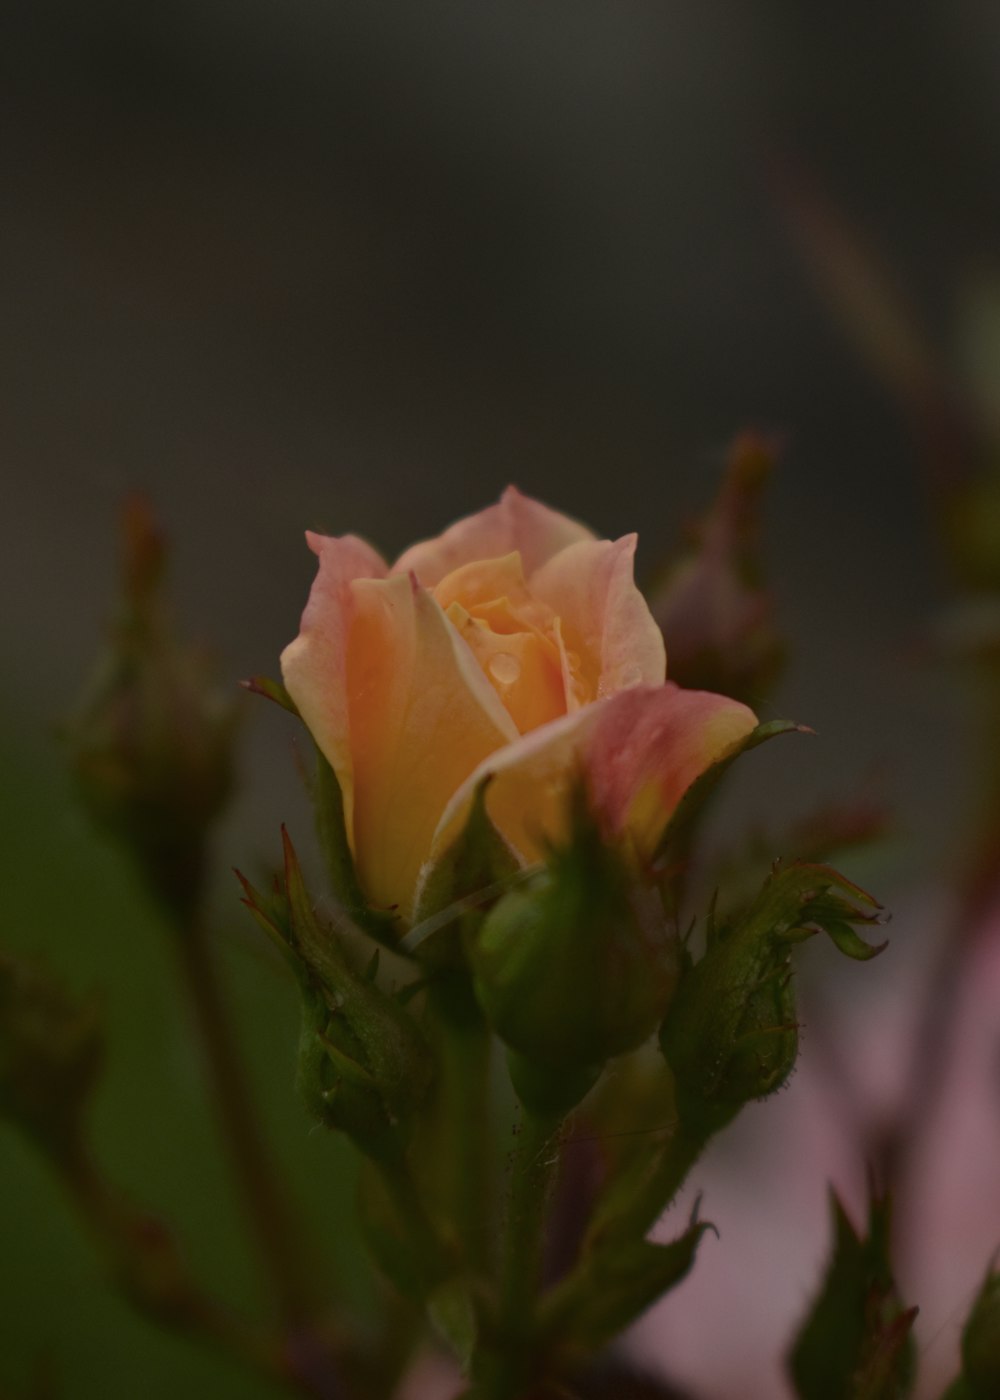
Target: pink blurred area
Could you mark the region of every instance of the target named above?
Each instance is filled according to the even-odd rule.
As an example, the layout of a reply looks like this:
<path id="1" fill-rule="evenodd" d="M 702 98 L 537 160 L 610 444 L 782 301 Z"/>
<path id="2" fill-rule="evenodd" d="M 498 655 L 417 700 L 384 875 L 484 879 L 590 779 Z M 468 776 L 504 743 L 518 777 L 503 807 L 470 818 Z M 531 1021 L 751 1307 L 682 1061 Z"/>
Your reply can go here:
<path id="1" fill-rule="evenodd" d="M 943 898 L 932 897 L 897 917 L 892 945 L 877 965 L 854 969 L 857 995 L 839 995 L 848 984 L 838 977 L 838 1000 L 817 1016 L 824 1029 L 811 1035 L 808 996 L 799 1069 L 784 1093 L 747 1111 L 698 1164 L 686 1189 L 656 1230 L 665 1239 L 680 1233 L 697 1193 L 703 1193 L 701 1214 L 716 1223 L 721 1238 L 705 1237 L 692 1276 L 639 1323 L 631 1338 L 634 1356 L 703 1400 L 780 1400 L 793 1394 L 783 1366 L 788 1346 L 820 1283 L 831 1235 L 827 1186 L 834 1186 L 856 1226 L 863 1226 L 866 1207 L 866 1147 L 901 1106 L 921 1001 L 937 973 L 940 930 L 948 926 L 950 913 Z M 921 1308 L 915 1327 L 919 1368 L 914 1400 L 936 1397 L 957 1373 L 961 1326 L 1000 1241 L 1000 910 L 999 906 L 970 946 L 957 997 L 951 1034 L 939 1048 L 946 1061 L 940 1087 L 919 1128 L 895 1199 L 894 1258 L 903 1299 Z"/>

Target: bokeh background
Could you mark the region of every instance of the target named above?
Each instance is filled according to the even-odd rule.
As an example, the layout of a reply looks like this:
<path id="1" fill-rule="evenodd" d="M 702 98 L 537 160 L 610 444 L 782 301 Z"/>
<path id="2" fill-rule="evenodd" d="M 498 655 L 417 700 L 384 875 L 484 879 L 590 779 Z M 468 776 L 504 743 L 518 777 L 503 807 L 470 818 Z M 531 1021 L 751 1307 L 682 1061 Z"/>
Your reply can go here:
<path id="1" fill-rule="evenodd" d="M 43 951 L 74 985 L 105 988 L 113 1052 L 94 1131 L 111 1174 L 179 1223 L 194 1263 L 232 1299 L 253 1306 L 255 1287 L 160 931 L 122 863 L 74 810 L 53 730 L 72 708 L 103 637 L 115 586 L 115 518 L 127 492 L 145 491 L 171 535 L 177 614 L 214 649 L 225 682 L 269 670 L 294 631 L 312 572 L 302 529 L 361 532 L 391 554 L 494 498 L 509 480 L 610 535 L 639 528 L 642 567 L 650 578 L 717 484 L 731 436 L 748 425 L 782 433 L 787 447 L 768 505 L 767 557 L 793 659 L 772 709 L 815 726 L 817 740 L 751 758 L 729 797 L 729 821 L 770 821 L 818 798 L 878 790 L 898 812 L 894 842 L 858 868 L 897 909 L 895 946 L 865 981 L 864 997 L 888 996 L 901 968 L 918 966 L 976 783 L 976 749 L 957 679 L 927 664 L 921 640 L 950 593 L 918 434 L 888 382 L 838 321 L 837 299 L 802 246 L 802 191 L 828 199 L 875 252 L 929 340 L 987 414 L 1000 401 L 1000 11 L 985 0 L 870 7 L 642 1 L 418 5 L 259 0 L 139 5 L 7 2 L 0 70 L 0 300 L 2 516 L 3 939 Z M 19 1139 L 0 1129 L 0 1385 L 23 1386 L 44 1353 L 65 1396 L 268 1395 L 233 1367 L 135 1321 L 100 1284 L 100 1268 L 56 1191 Z M 353 1276 L 356 1254 L 345 1156 L 310 1130 L 291 1094 L 294 997 L 239 908 L 226 869 L 272 859 L 280 820 L 306 824 L 288 726 L 262 703 L 246 716 L 242 792 L 222 834 L 217 901 L 223 952 L 263 1108 L 341 1274 Z M 819 1262 L 791 1285 L 804 1304 Z"/>

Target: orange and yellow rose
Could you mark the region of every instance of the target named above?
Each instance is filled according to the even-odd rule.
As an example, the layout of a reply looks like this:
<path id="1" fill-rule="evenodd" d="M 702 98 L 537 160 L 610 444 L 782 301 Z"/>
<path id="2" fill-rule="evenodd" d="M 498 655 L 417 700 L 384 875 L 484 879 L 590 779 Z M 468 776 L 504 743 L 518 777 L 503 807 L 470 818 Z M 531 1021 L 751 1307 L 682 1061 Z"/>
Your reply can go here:
<path id="1" fill-rule="evenodd" d="M 498 503 L 407 549 L 391 568 L 364 540 L 306 535 L 320 563 L 298 636 L 281 655 L 285 686 L 341 785 L 346 827 L 362 888 L 371 903 L 409 917 L 421 878 L 460 830 L 480 781 L 490 774 L 485 803 L 496 827 L 524 863 L 536 861 L 565 832 L 570 787 L 583 774 L 594 810 L 611 838 L 628 833 L 640 851 L 650 851 L 682 794 L 699 774 L 757 724 L 748 707 L 720 695 L 682 690 L 666 681 L 663 637 L 633 579 L 635 535 L 599 541 L 586 527 L 509 488 Z"/>

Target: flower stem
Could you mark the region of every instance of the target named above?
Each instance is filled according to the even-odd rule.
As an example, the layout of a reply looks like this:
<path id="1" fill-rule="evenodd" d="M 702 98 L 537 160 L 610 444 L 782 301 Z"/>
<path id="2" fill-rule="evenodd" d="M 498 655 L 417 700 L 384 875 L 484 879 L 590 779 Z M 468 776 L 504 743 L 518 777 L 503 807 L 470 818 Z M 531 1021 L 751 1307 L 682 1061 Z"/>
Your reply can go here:
<path id="1" fill-rule="evenodd" d="M 234 1038 L 211 948 L 204 927 L 195 920 L 174 939 L 182 982 L 190 1003 L 203 1050 L 216 1112 L 244 1209 L 271 1292 L 284 1323 L 294 1327 L 315 1314 L 311 1270 L 302 1253 L 289 1208 L 255 1112 Z"/>
<path id="2" fill-rule="evenodd" d="M 203 1292 L 189 1274 L 171 1232 L 158 1220 L 144 1211 L 100 1175 L 82 1140 L 75 1140 L 68 1151 L 52 1158 L 53 1164 L 104 1257 L 118 1290 L 142 1313 L 156 1322 L 209 1340 L 251 1365 L 279 1380 L 289 1380 L 279 1338 L 264 1334 Z"/>
<path id="3" fill-rule="evenodd" d="M 435 1021 L 439 1027 L 440 1095 L 435 1141 L 441 1166 L 437 1190 L 461 1244 L 467 1266 L 472 1271 L 487 1271 L 493 1254 L 491 1197 L 493 1168 L 490 1083 L 492 1044 L 489 1028 L 477 1006 L 470 986 L 449 987 L 444 994 L 432 993 Z"/>
<path id="4" fill-rule="evenodd" d="M 519 1135 L 511 1170 L 510 1195 L 504 1239 L 495 1334 L 474 1364 L 475 1395 L 483 1400 L 513 1400 L 527 1393 L 532 1377 L 535 1312 L 543 1265 L 546 1215 L 559 1161 L 560 1116 L 536 1113 L 523 1109 Z"/>
<path id="5" fill-rule="evenodd" d="M 622 1242 L 643 1239 L 671 1203 L 683 1185 L 692 1167 L 704 1149 L 710 1134 L 690 1130 L 679 1120 L 671 1136 L 651 1163 L 641 1164 L 636 1174 L 618 1179 L 613 1199 L 598 1204 L 584 1248 L 586 1252 Z"/>

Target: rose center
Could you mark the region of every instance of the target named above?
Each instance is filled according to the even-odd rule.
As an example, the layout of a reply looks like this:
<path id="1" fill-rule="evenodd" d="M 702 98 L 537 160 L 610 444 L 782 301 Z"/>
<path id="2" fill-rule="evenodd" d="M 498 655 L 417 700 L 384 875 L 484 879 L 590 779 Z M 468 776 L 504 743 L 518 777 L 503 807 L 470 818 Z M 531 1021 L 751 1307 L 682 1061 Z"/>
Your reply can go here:
<path id="1" fill-rule="evenodd" d="M 519 554 L 515 553 L 501 558 L 473 562 L 451 572 L 434 589 L 435 597 L 469 648 L 522 734 L 572 710 L 585 700 L 577 660 L 563 645 L 559 619 L 551 609 L 534 597 L 526 584 Z"/>

